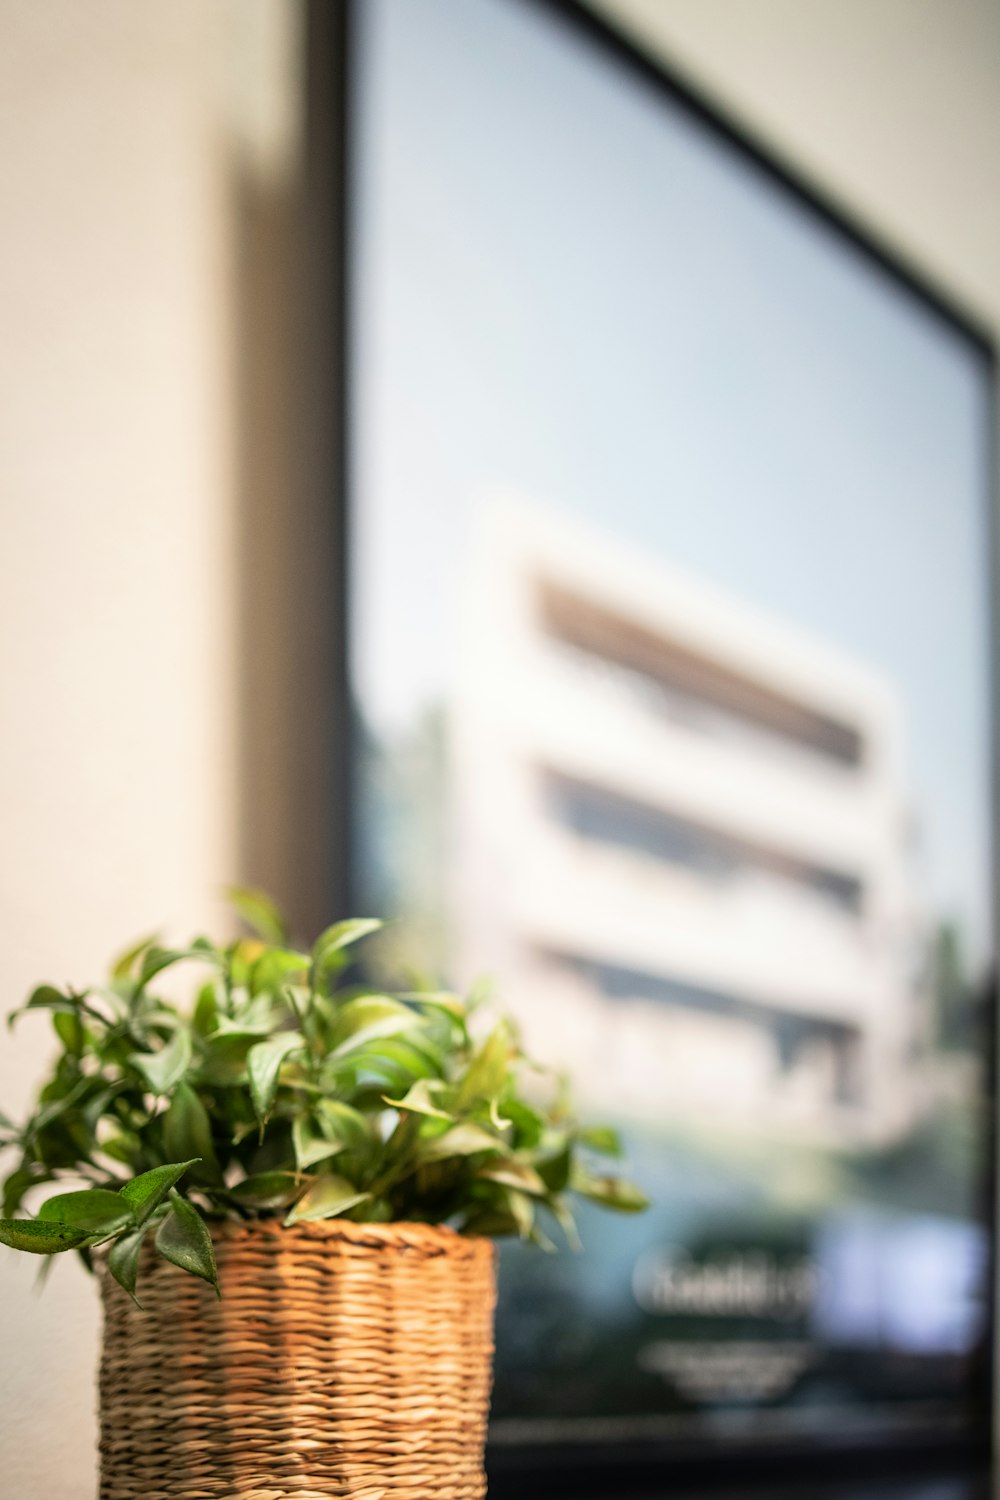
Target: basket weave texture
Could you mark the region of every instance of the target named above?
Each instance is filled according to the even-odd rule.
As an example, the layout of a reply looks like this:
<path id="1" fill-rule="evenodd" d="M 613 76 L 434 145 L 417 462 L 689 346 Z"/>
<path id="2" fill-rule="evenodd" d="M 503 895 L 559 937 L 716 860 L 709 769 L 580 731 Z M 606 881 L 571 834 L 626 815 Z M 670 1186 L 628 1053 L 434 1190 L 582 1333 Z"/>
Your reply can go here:
<path id="1" fill-rule="evenodd" d="M 381 1500 L 477 1500 L 485 1494 L 483 1456 L 491 1381 L 495 1284 L 493 1242 L 419 1224 L 368 1225 L 334 1221 L 285 1227 L 264 1221 L 213 1228 L 223 1299 L 218 1301 L 210 1287 L 146 1252 L 138 1280 L 143 1313 L 100 1266 L 106 1327 L 100 1371 L 101 1500 Z"/>

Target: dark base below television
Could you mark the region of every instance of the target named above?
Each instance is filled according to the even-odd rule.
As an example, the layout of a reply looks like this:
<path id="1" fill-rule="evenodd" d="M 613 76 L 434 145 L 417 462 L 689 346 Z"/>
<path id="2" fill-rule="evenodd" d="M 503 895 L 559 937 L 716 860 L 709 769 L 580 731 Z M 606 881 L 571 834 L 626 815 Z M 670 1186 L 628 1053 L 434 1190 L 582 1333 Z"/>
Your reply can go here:
<path id="1" fill-rule="evenodd" d="M 869 1452 L 816 1449 L 810 1454 L 795 1452 L 696 1454 L 682 1452 L 651 1455 L 596 1450 L 582 1457 L 579 1452 L 539 1451 L 535 1456 L 494 1447 L 487 1452 L 490 1500 L 625 1500 L 798 1500 L 994 1500 L 993 1469 L 985 1446 L 958 1452 L 913 1441 L 894 1450 Z"/>

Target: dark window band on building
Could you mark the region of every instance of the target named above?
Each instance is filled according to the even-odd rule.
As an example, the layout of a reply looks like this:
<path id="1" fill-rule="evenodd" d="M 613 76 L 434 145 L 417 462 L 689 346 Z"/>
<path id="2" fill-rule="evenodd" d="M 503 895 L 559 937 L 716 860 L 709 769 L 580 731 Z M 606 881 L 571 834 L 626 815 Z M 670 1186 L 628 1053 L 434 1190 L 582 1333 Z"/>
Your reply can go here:
<path id="1" fill-rule="evenodd" d="M 615 846 L 669 865 L 681 866 L 710 880 L 723 881 L 762 872 L 792 882 L 827 898 L 855 915 L 861 910 L 864 893 L 863 881 L 853 874 L 797 860 L 781 850 L 747 842 L 732 835 L 554 771 L 543 769 L 541 775 L 545 809 L 553 821 L 585 840 Z"/>
<path id="2" fill-rule="evenodd" d="M 549 634 L 570 645 L 643 676 L 652 683 L 682 697 L 783 737 L 846 766 L 857 766 L 863 761 L 864 743 L 857 727 L 817 711 L 724 664 L 644 627 L 556 584 L 541 582 L 538 591 L 543 625 Z"/>

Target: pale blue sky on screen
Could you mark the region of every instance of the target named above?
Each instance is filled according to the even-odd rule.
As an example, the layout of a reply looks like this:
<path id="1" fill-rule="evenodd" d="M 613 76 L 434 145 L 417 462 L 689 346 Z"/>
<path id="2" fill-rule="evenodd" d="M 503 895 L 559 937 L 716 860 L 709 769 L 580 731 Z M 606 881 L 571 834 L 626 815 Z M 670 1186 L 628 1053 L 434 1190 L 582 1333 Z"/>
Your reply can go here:
<path id="1" fill-rule="evenodd" d="M 919 818 L 927 892 L 982 944 L 986 932 L 990 812 L 984 471 L 989 389 L 976 351 L 736 156 L 550 18 L 512 0 L 371 0 L 362 10 L 363 108 L 356 138 L 354 564 L 352 683 L 375 730 L 403 728 L 424 705 L 446 698 L 454 659 L 458 583 L 475 495 L 486 485 L 511 486 L 669 560 L 870 663 L 896 683 L 905 705 L 909 778 Z"/>

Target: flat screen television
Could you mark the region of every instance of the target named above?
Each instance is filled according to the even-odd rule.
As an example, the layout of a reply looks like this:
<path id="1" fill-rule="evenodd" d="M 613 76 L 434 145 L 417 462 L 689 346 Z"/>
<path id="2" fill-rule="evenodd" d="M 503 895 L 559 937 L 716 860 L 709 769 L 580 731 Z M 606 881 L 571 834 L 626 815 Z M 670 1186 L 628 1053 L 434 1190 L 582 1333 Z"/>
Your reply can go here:
<path id="1" fill-rule="evenodd" d="M 343 218 L 342 613 L 348 876 L 353 909 L 396 914 L 389 951 L 458 987 L 491 974 L 536 1055 L 570 1070 L 586 1114 L 615 1124 L 654 1207 L 640 1218 L 582 1214 L 583 1254 L 504 1244 L 491 1453 L 496 1475 L 581 1473 L 684 1456 L 943 1446 L 974 1452 L 986 1441 L 991 1330 L 994 781 L 991 664 L 994 359 L 982 330 L 671 78 L 574 5 L 525 0 L 367 0 L 339 8 L 345 173 L 326 184 Z"/>

